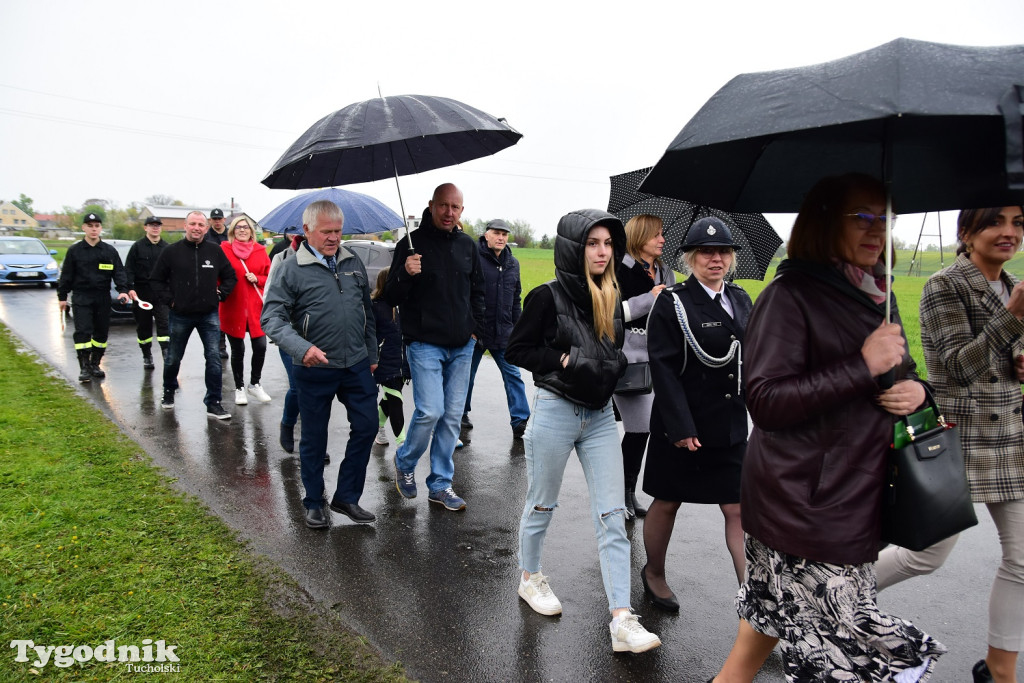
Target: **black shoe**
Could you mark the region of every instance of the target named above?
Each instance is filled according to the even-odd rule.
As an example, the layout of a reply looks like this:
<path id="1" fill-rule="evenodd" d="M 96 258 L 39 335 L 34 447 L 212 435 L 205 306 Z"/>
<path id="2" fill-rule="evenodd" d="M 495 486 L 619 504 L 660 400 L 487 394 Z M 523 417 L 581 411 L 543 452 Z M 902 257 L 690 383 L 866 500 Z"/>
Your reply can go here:
<path id="1" fill-rule="evenodd" d="M 469 418 L 468 414 L 464 414 L 461 419 L 461 428 L 469 430 L 469 429 L 473 429 L 473 424 Z"/>
<path id="2" fill-rule="evenodd" d="M 282 424 L 280 427 L 280 436 L 279 438 L 280 444 L 285 451 L 293 454 L 295 445 L 294 440 L 294 425 L 287 426 Z"/>
<path id="3" fill-rule="evenodd" d="M 154 369 L 155 365 L 152 354 L 144 354 L 143 363 L 143 367 L 147 370 Z"/>
<path id="4" fill-rule="evenodd" d="M 165 409 L 174 409 L 174 399 L 175 389 L 164 389 L 163 393 L 163 397 L 161 403 L 161 407 Z"/>
<path id="5" fill-rule="evenodd" d="M 80 369 L 80 374 L 77 380 L 81 383 L 87 383 L 91 382 L 92 377 L 89 366 L 82 366 Z"/>
<path id="6" fill-rule="evenodd" d="M 526 421 L 520 423 L 513 427 L 513 435 L 514 439 L 522 439 L 527 425 Z"/>
<path id="7" fill-rule="evenodd" d="M 972 669 L 973 679 L 974 683 L 993 683 L 994 680 L 987 666 L 986 660 L 982 659 L 977 662 Z"/>
<path id="8" fill-rule="evenodd" d="M 305 511 L 305 523 L 308 528 L 317 529 L 324 529 L 329 527 L 330 525 L 329 519 L 325 516 L 323 508 L 317 507 L 319 508 L 307 508 Z"/>
<path id="9" fill-rule="evenodd" d="M 654 605 L 656 607 L 664 611 L 672 613 L 678 613 L 680 609 L 680 605 L 677 598 L 673 594 L 667 598 L 663 598 L 653 593 L 648 584 L 646 577 L 646 572 L 647 564 L 641 570 L 640 575 L 645 593 Z"/>
<path id="10" fill-rule="evenodd" d="M 374 522 L 376 518 L 374 514 L 362 508 L 356 503 L 341 503 L 331 502 L 329 507 L 332 510 L 348 517 L 353 521 L 357 523 L 364 524 Z"/>
<path id="11" fill-rule="evenodd" d="M 231 419 L 231 415 L 224 409 L 220 403 L 215 403 L 208 406 L 207 415 L 216 419 L 221 420 Z"/>
<path id="12" fill-rule="evenodd" d="M 644 518 L 649 511 L 639 503 L 636 497 L 634 488 L 628 488 L 626 492 L 626 496 L 627 510 L 631 508 L 636 517 L 640 518 Z"/>
<path id="13" fill-rule="evenodd" d="M 226 349 L 227 348 L 221 347 L 219 350 L 219 354 L 221 359 L 228 359 L 228 353 Z"/>
<path id="14" fill-rule="evenodd" d="M 89 370 L 93 378 L 101 379 L 106 377 L 106 373 L 100 368 L 98 364 L 92 363 L 89 366 Z"/>

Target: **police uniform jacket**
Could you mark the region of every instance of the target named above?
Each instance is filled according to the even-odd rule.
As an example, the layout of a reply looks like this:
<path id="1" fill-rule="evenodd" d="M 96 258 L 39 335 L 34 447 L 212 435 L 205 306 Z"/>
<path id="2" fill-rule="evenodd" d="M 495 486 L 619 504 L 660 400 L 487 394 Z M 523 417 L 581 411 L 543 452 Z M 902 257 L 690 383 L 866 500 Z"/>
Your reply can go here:
<path id="1" fill-rule="evenodd" d="M 759 295 L 746 331 L 743 368 L 747 406 L 754 424 L 745 455 L 741 478 L 741 510 L 743 530 L 772 549 L 818 562 L 837 564 L 860 564 L 876 561 L 880 539 L 880 518 L 887 456 L 893 435 L 894 416 L 880 408 L 874 399 L 882 389 L 861 356 L 862 343 L 884 320 L 884 307 L 853 286 L 835 266 L 789 260 L 781 263 L 774 281 Z M 906 351 L 894 379 L 915 379 L 913 361 Z M 893 322 L 901 324 L 893 296 Z"/>
<path id="2" fill-rule="evenodd" d="M 153 291 L 150 278 L 153 268 L 160 254 L 169 244 L 161 238 L 157 243 L 151 242 L 146 236 L 135 242 L 130 249 L 125 261 L 128 289 L 136 291 L 142 299 L 147 300 L 151 297 Z"/>
<path id="3" fill-rule="evenodd" d="M 101 301 L 109 303 L 111 279 L 119 293 L 128 293 L 126 273 L 119 255 L 115 248 L 101 240 L 94 246 L 82 240 L 73 244 L 68 250 L 62 265 L 57 291 L 59 301 L 66 301 L 70 292 L 75 292 L 75 304 L 87 304 Z"/>
<path id="4" fill-rule="evenodd" d="M 973 499 L 983 503 L 1005 502 L 1024 498 L 1024 430 L 1021 413 L 1021 384 L 1015 374 L 1013 358 L 1024 350 L 1024 323 L 1011 314 L 980 271 L 965 254 L 960 254 L 952 265 L 933 275 L 926 283 L 920 303 L 921 334 L 929 381 L 933 385 L 936 399 L 947 420 L 959 425 L 966 468 Z M 1008 293 L 1018 280 L 1004 270 L 1000 280 Z"/>
<path id="5" fill-rule="evenodd" d="M 672 444 L 686 438 L 697 437 L 704 448 L 724 448 L 743 443 L 747 437 L 747 414 L 739 381 L 744 333 L 752 308 L 750 296 L 738 285 L 726 282 L 724 286 L 735 316 L 730 316 L 706 291 L 692 275 L 688 280 L 667 288 L 658 296 L 647 322 L 649 359 L 655 398 L 650 431 L 661 434 Z M 734 341 L 740 341 L 741 349 L 729 363 L 720 368 L 709 367 L 699 360 L 685 340 L 676 310 L 677 297 L 686 314 L 689 326 L 698 344 L 708 355 L 718 358 L 725 357 Z"/>

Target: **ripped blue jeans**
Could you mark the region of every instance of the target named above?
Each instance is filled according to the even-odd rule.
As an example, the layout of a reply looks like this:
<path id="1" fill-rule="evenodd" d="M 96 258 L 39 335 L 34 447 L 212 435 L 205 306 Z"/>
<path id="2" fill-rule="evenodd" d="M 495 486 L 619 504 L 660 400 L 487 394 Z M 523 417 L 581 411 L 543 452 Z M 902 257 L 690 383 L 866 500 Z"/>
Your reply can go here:
<path id="1" fill-rule="evenodd" d="M 546 533 L 558 503 L 558 496 L 568 459 L 574 448 L 582 466 L 588 486 L 591 515 L 597 540 L 602 576 L 610 610 L 630 607 L 630 543 L 625 530 L 623 461 L 611 400 L 600 410 L 586 409 L 542 388 L 537 388 L 524 438 L 528 488 L 519 534 L 519 563 L 521 569 L 531 572 L 541 571 L 541 555 Z"/>

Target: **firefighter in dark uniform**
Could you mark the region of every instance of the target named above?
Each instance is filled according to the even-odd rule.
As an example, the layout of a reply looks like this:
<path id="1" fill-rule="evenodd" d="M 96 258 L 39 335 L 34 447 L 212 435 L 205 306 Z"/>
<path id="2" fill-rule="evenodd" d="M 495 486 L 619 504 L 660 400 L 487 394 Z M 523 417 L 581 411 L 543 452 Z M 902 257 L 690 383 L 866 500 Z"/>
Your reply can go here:
<path id="1" fill-rule="evenodd" d="M 134 243 L 127 254 L 125 265 L 129 294 L 133 300 L 140 300 L 151 303 L 154 308 L 147 310 L 137 305 L 133 307 L 133 315 L 136 322 L 137 338 L 143 356 L 144 368 L 148 370 L 155 367 L 152 354 L 153 328 L 155 323 L 158 343 L 165 363 L 169 344 L 168 307 L 157 299 L 149 279 L 154 265 L 159 255 L 169 244 L 161 238 L 162 221 L 153 215 L 145 220 L 145 236 Z"/>
<path id="2" fill-rule="evenodd" d="M 75 329 L 73 337 L 80 366 L 79 382 L 89 382 L 93 377 L 102 378 L 106 375 L 98 366 L 106 348 L 111 312 L 110 289 L 111 279 L 120 295 L 118 299 L 126 304 L 130 301 L 125 270 L 119 255 L 114 247 L 101 241 L 102 223 L 98 214 L 90 213 L 84 216 L 82 228 L 86 237 L 69 248 L 63 262 L 57 291 L 60 309 L 64 312 L 68 307 L 68 295 L 73 292 L 72 312 Z"/>

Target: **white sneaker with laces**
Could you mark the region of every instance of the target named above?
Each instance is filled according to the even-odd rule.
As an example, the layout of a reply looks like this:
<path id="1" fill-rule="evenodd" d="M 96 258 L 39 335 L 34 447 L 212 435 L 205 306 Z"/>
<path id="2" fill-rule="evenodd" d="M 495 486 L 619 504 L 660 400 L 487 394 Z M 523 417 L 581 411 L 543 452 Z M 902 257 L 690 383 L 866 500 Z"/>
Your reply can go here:
<path id="1" fill-rule="evenodd" d="M 259 402 L 270 402 L 272 399 L 262 387 L 260 384 L 254 384 L 249 386 L 248 390 Z"/>
<path id="2" fill-rule="evenodd" d="M 613 650 L 617 652 L 624 652 L 641 653 L 658 647 L 662 644 L 658 636 L 646 630 L 639 622 L 637 615 L 630 613 L 621 617 L 613 619 L 609 626 L 611 635 Z"/>
<path id="3" fill-rule="evenodd" d="M 562 613 L 562 607 L 560 602 L 554 594 L 549 585 L 548 578 L 539 572 L 529 574 L 529 579 L 523 580 L 521 572 L 518 590 L 518 595 L 535 611 L 544 615 L 558 615 Z"/>
<path id="4" fill-rule="evenodd" d="M 386 434 L 386 430 L 385 426 L 380 426 L 377 434 L 374 440 L 376 444 L 384 446 L 388 445 L 388 440 Z"/>
<path id="5" fill-rule="evenodd" d="M 246 390 L 244 387 L 235 390 L 235 405 L 248 405 L 248 400 Z"/>

